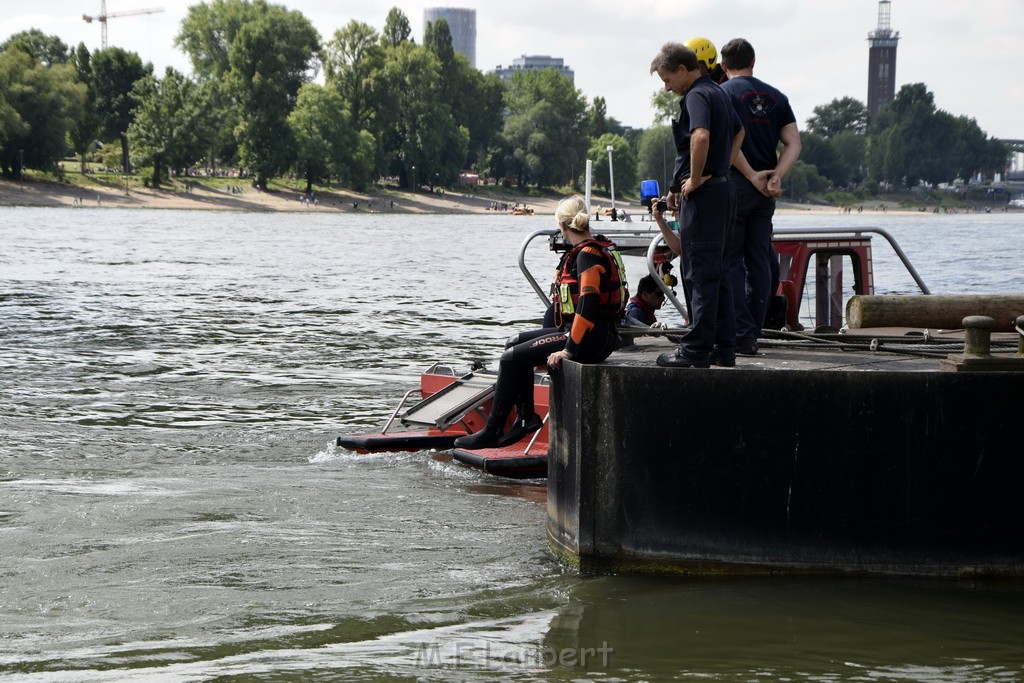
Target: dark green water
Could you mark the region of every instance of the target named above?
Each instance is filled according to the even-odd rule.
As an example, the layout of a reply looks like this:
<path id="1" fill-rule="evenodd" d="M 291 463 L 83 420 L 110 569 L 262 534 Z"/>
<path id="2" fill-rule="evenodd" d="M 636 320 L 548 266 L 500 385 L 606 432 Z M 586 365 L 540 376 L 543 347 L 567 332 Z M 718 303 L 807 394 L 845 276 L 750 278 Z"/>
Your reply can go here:
<path id="1" fill-rule="evenodd" d="M 538 316 L 540 305 L 515 266 L 515 251 L 528 230 L 549 225 L 550 218 L 437 216 L 424 218 L 0 208 L 0 679 L 21 681 L 383 680 L 814 681 L 1007 681 L 1024 679 L 1024 589 L 1016 582 L 977 583 L 884 579 L 582 577 L 556 563 L 545 547 L 544 482 L 509 482 L 468 469 L 438 453 L 355 455 L 333 448 L 335 435 L 376 430 L 420 371 L 435 360 L 493 361 L 504 338 Z M 935 292 L 1024 291 L 1019 259 L 1024 235 L 1018 216 L 888 217 L 885 221 Z M 878 246 L 875 282 L 897 292 L 913 288 Z M 797 217 L 784 224 L 876 225 L 879 217 Z M 530 260 L 544 279 L 555 259 L 541 248 Z"/>

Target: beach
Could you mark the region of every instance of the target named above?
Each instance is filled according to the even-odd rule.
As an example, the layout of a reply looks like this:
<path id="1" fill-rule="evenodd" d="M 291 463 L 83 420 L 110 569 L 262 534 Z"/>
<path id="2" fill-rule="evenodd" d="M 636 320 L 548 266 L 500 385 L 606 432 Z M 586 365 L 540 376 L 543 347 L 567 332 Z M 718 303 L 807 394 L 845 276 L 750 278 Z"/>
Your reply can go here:
<path id="1" fill-rule="evenodd" d="M 268 191 L 258 191 L 246 181 L 240 181 L 238 192 L 232 193 L 224 189 L 211 189 L 195 183 L 188 193 L 182 189 L 131 188 L 127 194 L 123 189 L 86 187 L 31 179 L 21 183 L 15 180 L 0 179 L 0 206 L 64 207 L 87 206 L 91 207 L 276 212 L 317 212 L 359 214 L 378 213 L 423 214 L 481 214 L 508 213 L 514 204 L 525 205 L 539 215 L 553 215 L 560 196 L 545 197 L 519 196 L 490 192 L 487 186 L 464 190 L 444 188 L 434 192 L 425 189 L 415 193 L 395 188 L 376 188 L 367 193 L 341 188 L 316 192 L 316 201 L 306 201 L 303 187 L 276 187 Z M 866 213 L 921 213 L 925 207 L 909 207 L 900 202 L 873 198 L 849 209 Z M 806 204 L 781 200 L 777 202 L 777 213 L 814 213 L 831 214 L 845 211 L 842 207 L 824 204 Z M 615 205 L 637 219 L 646 211 L 634 200 L 619 197 Z M 595 193 L 591 201 L 592 210 L 601 211 L 611 207 L 611 198 Z"/>
<path id="2" fill-rule="evenodd" d="M 485 188 L 470 192 L 447 190 L 433 192 L 422 190 L 416 193 L 390 188 L 362 193 L 344 189 L 334 189 L 330 192 L 316 191 L 316 201 L 305 201 L 303 187 L 259 191 L 246 181 L 239 181 L 240 192 L 233 193 L 223 189 L 210 189 L 196 183 L 190 191 L 166 189 L 133 188 L 127 193 L 122 189 L 86 187 L 34 180 L 18 181 L 0 179 L 0 206 L 67 207 L 81 206 L 117 208 L 138 208 L 188 210 L 215 210 L 272 212 L 281 211 L 293 212 L 458 214 L 493 213 L 492 205 L 496 203 L 510 209 L 517 201 L 531 208 L 538 214 L 553 214 L 558 198 L 511 197 L 507 194 L 489 194 Z"/>

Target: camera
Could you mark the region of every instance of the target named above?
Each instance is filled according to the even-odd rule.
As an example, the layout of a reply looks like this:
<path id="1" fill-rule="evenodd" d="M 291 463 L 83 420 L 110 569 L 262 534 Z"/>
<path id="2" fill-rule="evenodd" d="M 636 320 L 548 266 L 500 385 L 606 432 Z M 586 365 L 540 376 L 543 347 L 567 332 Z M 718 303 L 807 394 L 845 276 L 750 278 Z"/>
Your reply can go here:
<path id="1" fill-rule="evenodd" d="M 659 213 L 667 211 L 667 206 L 666 199 L 661 196 L 659 186 L 656 180 L 651 179 L 641 181 L 640 186 L 640 203 L 651 212 L 656 208 Z"/>

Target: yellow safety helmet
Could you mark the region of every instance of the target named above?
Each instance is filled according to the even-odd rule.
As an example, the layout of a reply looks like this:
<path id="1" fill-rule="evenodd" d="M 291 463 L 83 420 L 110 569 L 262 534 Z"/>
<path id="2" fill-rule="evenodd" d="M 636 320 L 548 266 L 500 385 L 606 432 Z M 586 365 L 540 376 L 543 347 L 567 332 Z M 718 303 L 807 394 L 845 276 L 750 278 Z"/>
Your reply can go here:
<path id="1" fill-rule="evenodd" d="M 717 51 L 715 45 L 707 38 L 698 36 L 692 38 L 684 44 L 696 54 L 698 61 L 703 62 L 709 72 L 714 69 L 717 62 Z"/>

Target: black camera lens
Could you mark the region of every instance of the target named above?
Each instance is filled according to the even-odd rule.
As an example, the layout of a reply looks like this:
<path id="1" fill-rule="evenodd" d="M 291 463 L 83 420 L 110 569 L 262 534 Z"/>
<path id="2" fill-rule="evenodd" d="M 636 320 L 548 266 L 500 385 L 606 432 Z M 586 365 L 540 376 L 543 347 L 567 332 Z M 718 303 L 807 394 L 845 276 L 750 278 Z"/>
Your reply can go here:
<path id="1" fill-rule="evenodd" d="M 667 202 L 663 199 L 659 199 L 657 202 L 657 210 L 660 212 L 665 212 L 667 209 Z"/>

